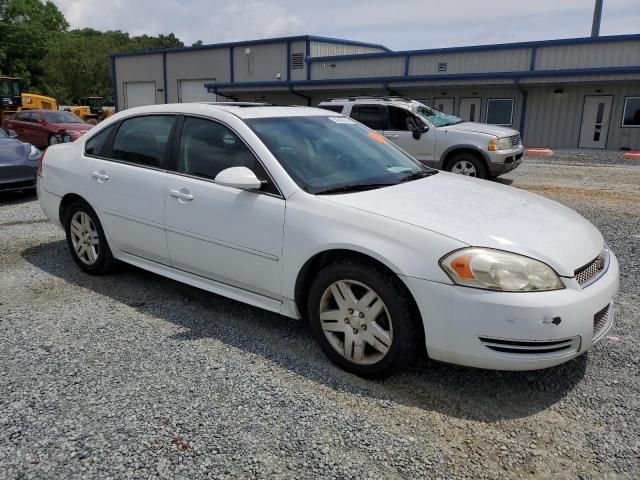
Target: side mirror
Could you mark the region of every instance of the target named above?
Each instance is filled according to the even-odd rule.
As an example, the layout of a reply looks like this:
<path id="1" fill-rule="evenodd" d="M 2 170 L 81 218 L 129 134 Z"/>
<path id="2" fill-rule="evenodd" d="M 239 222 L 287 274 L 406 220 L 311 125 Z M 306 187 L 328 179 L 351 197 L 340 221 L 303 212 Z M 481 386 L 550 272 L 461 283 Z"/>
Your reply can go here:
<path id="1" fill-rule="evenodd" d="M 6 129 L 7 135 L 8 133 L 9 138 L 17 138 L 17 133 L 13 130 L 8 129 L 7 131 Z"/>
<path id="2" fill-rule="evenodd" d="M 421 125 L 423 126 L 419 126 L 412 131 L 412 135 L 414 139 L 418 140 L 420 139 L 422 134 L 428 132 L 429 130 L 429 126 L 427 125 Z"/>
<path id="3" fill-rule="evenodd" d="M 218 173 L 215 178 L 215 183 L 224 186 L 245 190 L 258 189 L 262 186 L 262 182 L 257 177 L 248 167 L 231 167 L 226 169 L 225 169 Z"/>

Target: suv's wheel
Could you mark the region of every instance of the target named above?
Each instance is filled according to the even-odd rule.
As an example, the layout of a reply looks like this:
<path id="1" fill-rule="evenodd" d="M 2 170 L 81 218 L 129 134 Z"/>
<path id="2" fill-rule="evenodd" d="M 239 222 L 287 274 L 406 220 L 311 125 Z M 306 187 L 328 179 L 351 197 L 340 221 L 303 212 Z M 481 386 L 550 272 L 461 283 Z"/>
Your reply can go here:
<path id="1" fill-rule="evenodd" d="M 97 275 L 107 273 L 112 270 L 116 262 L 112 255 L 102 228 L 97 216 L 93 210 L 85 201 L 77 200 L 69 206 L 65 213 L 64 224 L 68 246 L 72 256 L 77 264 L 87 273 Z"/>
<path id="2" fill-rule="evenodd" d="M 453 173 L 485 179 L 487 178 L 487 171 L 485 166 L 481 160 L 471 153 L 458 153 L 450 159 L 447 164 L 447 170 Z"/>
<path id="3" fill-rule="evenodd" d="M 345 261 L 328 265 L 316 277 L 309 291 L 308 314 L 313 333 L 323 350 L 331 360 L 349 372 L 366 377 L 386 377 L 412 361 L 424 340 L 422 330 L 406 291 L 393 276 L 364 262 Z"/>

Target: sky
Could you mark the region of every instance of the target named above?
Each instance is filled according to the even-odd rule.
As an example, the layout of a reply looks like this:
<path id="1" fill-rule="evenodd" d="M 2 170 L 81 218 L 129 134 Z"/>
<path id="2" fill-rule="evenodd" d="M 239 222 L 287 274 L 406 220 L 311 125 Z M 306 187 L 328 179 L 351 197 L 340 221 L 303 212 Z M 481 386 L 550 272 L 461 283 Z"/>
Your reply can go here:
<path id="1" fill-rule="evenodd" d="M 152 35 L 173 33 L 188 45 L 201 39 L 205 44 L 303 34 L 310 34 L 356 40 L 382 44 L 393 50 L 487 44 L 590 36 L 594 0 L 329 0 L 53 0 L 64 13 L 72 28 L 90 27 L 100 30 L 121 30 L 137 35 L 146 33 Z M 600 35 L 608 35 L 640 33 L 640 0 L 605 0 Z"/>

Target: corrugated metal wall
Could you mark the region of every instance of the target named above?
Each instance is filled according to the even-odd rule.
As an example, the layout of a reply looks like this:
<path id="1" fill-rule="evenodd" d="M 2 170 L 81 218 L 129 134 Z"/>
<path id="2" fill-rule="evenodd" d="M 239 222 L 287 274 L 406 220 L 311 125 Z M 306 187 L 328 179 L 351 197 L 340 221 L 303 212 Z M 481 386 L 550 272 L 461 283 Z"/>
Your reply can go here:
<path id="1" fill-rule="evenodd" d="M 522 71 L 529 70 L 530 64 L 531 49 L 527 48 L 514 49 L 477 52 L 443 53 L 410 56 L 409 75 L 423 75 L 469 73 L 502 72 L 509 71 Z M 438 64 L 446 63 L 446 70 L 438 71 Z"/>
<path id="2" fill-rule="evenodd" d="M 626 41 L 624 42 L 612 42 L 593 44 L 582 44 L 542 47 L 537 49 L 535 70 L 544 70 L 622 66 L 631 65 L 640 65 L 640 41 Z"/>
<path id="3" fill-rule="evenodd" d="M 303 68 L 299 69 L 291 69 L 291 80 L 298 81 L 302 80 L 306 80 L 308 64 L 305 60 L 303 63 Z M 306 55 L 306 41 L 295 41 L 291 43 L 290 51 L 292 55 L 296 53 L 302 53 L 303 59 Z"/>
<path id="4" fill-rule="evenodd" d="M 125 91 L 124 84 L 130 82 L 155 82 L 157 89 L 164 89 L 163 58 L 163 54 L 151 54 L 142 56 L 131 56 L 117 57 L 115 60 L 117 84 L 117 93 L 118 105 L 116 105 L 116 110 L 121 110 L 125 108 Z M 164 103 L 164 91 L 156 91 L 156 103 Z"/>
<path id="5" fill-rule="evenodd" d="M 316 57 L 346 55 L 384 52 L 384 50 L 379 48 L 346 44 L 334 43 L 327 42 L 311 41 L 310 44 L 310 57 Z"/>
<path id="6" fill-rule="evenodd" d="M 316 80 L 340 78 L 354 78 L 371 77 L 394 76 L 402 76 L 404 72 L 404 57 L 382 57 L 365 60 L 347 60 L 337 61 L 315 62 L 311 64 L 311 73 L 312 79 Z"/>
<path id="7" fill-rule="evenodd" d="M 277 74 L 280 73 L 280 80 L 286 80 L 287 68 L 287 42 L 280 43 L 271 43 L 259 45 L 238 46 L 234 48 L 234 81 L 239 82 L 274 81 L 278 80 Z"/>
<path id="8" fill-rule="evenodd" d="M 228 47 L 227 48 L 212 49 L 167 53 L 166 63 L 167 71 L 167 81 L 168 103 L 179 102 L 178 91 L 179 80 L 214 79 L 218 82 L 230 82 L 230 60 Z"/>
<path id="9" fill-rule="evenodd" d="M 640 128 L 621 128 L 625 96 L 640 96 L 640 83 L 620 85 L 601 85 L 570 87 L 564 87 L 561 93 L 553 93 L 558 89 L 547 87 L 530 87 L 527 105 L 527 116 L 524 137 L 530 146 L 544 146 L 554 148 L 574 148 L 578 146 L 585 96 L 592 95 L 612 95 L 613 99 L 606 148 L 616 150 L 623 148 L 640 149 Z"/>

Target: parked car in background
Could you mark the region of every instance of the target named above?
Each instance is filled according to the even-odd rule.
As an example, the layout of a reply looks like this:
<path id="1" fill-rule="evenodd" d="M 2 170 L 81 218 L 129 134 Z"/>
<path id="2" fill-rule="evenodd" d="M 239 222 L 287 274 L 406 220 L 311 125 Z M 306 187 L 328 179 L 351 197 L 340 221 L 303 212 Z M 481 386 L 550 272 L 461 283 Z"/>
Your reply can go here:
<path id="1" fill-rule="evenodd" d="M 41 157 L 41 151 L 34 146 L 23 142 L 15 138 L 16 134 L 12 131 L 7 131 L 0 129 L 0 192 L 18 190 L 32 190 L 36 188 L 37 169 L 38 163 Z"/>
<path id="2" fill-rule="evenodd" d="M 39 203 L 49 219 L 65 229 L 69 251 L 80 268 L 91 274 L 107 273 L 117 259 L 188 284 L 294 318 L 305 317 L 324 352 L 341 367 L 363 376 L 386 376 L 425 351 L 432 359 L 490 369 L 529 370 L 554 366 L 581 355 L 604 336 L 613 323 L 613 298 L 618 288 L 618 263 L 598 230 L 575 211 L 542 197 L 500 184 L 434 170 L 418 162 L 381 135 L 347 117 L 318 108 L 186 103 L 132 108 L 114 115 L 77 142 L 47 149 L 38 183 Z"/>
<path id="3" fill-rule="evenodd" d="M 383 135 L 418 160 L 431 167 L 469 176 L 481 178 L 495 177 L 513 170 L 521 163 L 524 150 L 519 131 L 506 127 L 465 121 L 455 116 L 446 114 L 414 100 L 402 97 L 352 97 L 332 100 L 320 103 L 319 107 L 351 117 Z"/>
<path id="4" fill-rule="evenodd" d="M 18 139 L 43 148 L 52 145 L 60 143 L 71 142 L 79 138 L 93 127 L 82 120 L 82 119 L 70 112 L 38 109 L 23 111 L 17 113 L 9 120 L 5 124 L 7 129 L 14 130 L 17 134 Z"/>

